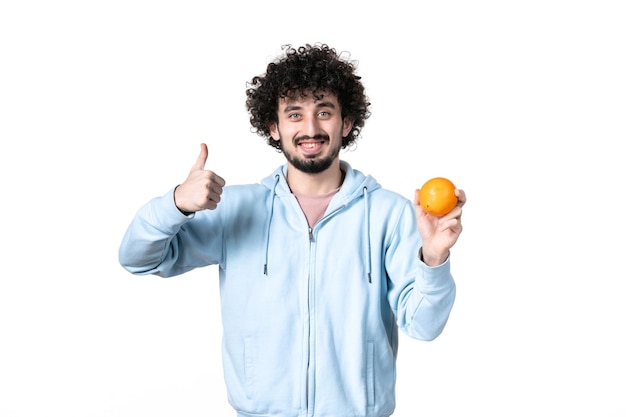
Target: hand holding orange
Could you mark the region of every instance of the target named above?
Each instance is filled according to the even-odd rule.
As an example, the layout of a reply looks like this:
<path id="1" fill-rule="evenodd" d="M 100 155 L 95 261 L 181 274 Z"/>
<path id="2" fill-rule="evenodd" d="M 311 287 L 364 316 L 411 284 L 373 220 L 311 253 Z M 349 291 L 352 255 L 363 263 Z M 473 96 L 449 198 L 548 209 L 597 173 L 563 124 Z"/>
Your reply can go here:
<path id="1" fill-rule="evenodd" d="M 456 206 L 458 199 L 455 193 L 456 186 L 448 179 L 443 177 L 437 177 L 429 179 L 420 189 L 418 197 L 421 206 L 424 211 L 435 216 L 442 216 L 448 213 Z"/>

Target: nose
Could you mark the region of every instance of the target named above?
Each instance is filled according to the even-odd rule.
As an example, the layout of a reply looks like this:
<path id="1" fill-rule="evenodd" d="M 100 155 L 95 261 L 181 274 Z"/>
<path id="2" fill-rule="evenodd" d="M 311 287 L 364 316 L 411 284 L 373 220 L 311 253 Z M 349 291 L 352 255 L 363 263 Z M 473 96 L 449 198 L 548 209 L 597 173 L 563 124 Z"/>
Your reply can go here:
<path id="1" fill-rule="evenodd" d="M 308 117 L 304 122 L 302 126 L 302 134 L 309 137 L 313 138 L 314 137 L 319 133 L 320 133 L 319 126 L 319 121 L 314 117 Z"/>

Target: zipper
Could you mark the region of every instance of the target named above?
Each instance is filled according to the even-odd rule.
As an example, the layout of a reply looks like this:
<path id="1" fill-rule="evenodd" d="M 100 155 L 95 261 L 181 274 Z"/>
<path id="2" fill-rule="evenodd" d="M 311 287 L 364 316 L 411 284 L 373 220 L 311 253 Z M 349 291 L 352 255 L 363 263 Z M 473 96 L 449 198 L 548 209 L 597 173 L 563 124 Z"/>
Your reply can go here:
<path id="1" fill-rule="evenodd" d="M 309 339 L 307 366 L 306 391 L 306 404 L 307 416 L 310 416 L 314 409 L 313 408 L 314 400 L 312 396 L 312 387 L 310 383 L 310 372 L 312 364 L 312 355 L 311 357 L 312 347 L 311 345 L 312 341 L 311 335 L 312 329 L 311 308 L 312 302 L 311 297 L 313 284 L 312 267 L 314 235 L 313 232 L 314 228 L 316 227 L 324 221 L 331 217 L 345 207 L 345 205 L 341 205 L 334 210 L 323 217 L 312 227 L 308 226 L 309 250 L 309 257 L 308 286 L 307 285 L 308 291 L 307 299 L 308 305 L 308 341 Z"/>
<path id="2" fill-rule="evenodd" d="M 313 244 L 313 228 L 308 226 L 309 246 L 309 263 L 308 274 L 307 291 L 308 329 L 308 346 L 306 388 L 306 410 L 307 416 L 311 415 L 313 402 L 311 386 L 311 373 L 312 357 L 311 353 L 312 349 L 312 327 L 311 310 L 312 302 L 311 298 L 313 281 L 312 276 L 312 272 Z"/>

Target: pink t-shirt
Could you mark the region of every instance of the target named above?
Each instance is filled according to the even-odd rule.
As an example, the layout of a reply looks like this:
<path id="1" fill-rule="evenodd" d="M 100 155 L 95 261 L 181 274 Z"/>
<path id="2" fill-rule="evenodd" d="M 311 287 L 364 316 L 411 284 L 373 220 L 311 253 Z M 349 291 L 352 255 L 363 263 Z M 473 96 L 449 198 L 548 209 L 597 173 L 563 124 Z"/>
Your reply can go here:
<path id="1" fill-rule="evenodd" d="M 322 218 L 332 198 L 339 190 L 339 188 L 326 194 L 318 195 L 306 195 L 294 193 L 294 194 L 308 221 L 309 227 L 313 227 L 316 222 Z"/>

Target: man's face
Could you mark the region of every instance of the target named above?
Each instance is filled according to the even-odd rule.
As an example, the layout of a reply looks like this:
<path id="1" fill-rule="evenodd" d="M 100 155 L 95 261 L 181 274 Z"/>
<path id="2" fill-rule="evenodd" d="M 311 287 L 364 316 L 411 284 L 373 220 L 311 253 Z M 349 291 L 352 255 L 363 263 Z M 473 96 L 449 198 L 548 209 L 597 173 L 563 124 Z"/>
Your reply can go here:
<path id="1" fill-rule="evenodd" d="M 278 110 L 278 123 L 270 126 L 270 132 L 273 138 L 281 142 L 281 148 L 289 163 L 298 170 L 309 173 L 318 173 L 327 169 L 338 157 L 342 143 L 342 138 L 350 132 L 353 123 L 348 120 L 342 120 L 340 106 L 335 95 L 325 94 L 321 99 L 315 99 L 310 93 L 306 97 L 297 97 L 293 99 L 284 98 L 279 101 Z"/>

